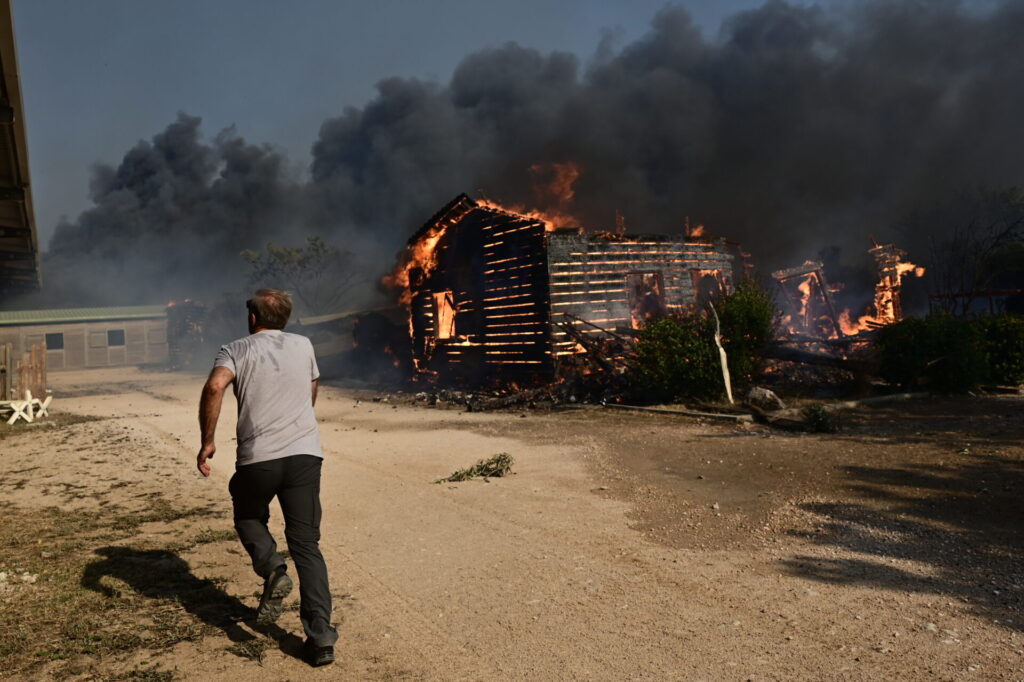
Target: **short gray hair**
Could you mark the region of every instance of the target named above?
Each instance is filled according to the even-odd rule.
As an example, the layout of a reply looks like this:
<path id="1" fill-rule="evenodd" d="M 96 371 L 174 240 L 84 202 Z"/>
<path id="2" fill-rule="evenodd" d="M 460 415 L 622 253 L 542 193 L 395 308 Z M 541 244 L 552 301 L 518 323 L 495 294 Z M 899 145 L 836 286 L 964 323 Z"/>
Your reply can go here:
<path id="1" fill-rule="evenodd" d="M 246 302 L 249 313 L 255 316 L 257 325 L 270 329 L 284 329 L 288 322 L 292 311 L 292 300 L 290 294 L 283 290 L 267 288 L 258 290 L 253 297 Z"/>

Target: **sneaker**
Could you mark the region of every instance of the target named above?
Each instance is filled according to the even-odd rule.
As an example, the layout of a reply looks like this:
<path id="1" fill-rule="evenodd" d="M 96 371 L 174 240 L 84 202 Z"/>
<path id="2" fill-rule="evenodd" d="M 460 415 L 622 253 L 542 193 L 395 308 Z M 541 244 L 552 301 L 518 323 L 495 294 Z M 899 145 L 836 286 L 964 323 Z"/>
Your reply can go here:
<path id="1" fill-rule="evenodd" d="M 317 646 L 307 639 L 304 645 L 307 662 L 314 667 L 318 667 L 330 664 L 334 662 L 335 658 L 333 646 Z"/>
<path id="2" fill-rule="evenodd" d="M 280 567 L 265 580 L 264 590 L 257 608 L 255 622 L 259 625 L 269 625 L 275 623 L 283 611 L 283 600 L 291 591 L 293 587 L 292 581 L 286 572 L 285 567 Z"/>

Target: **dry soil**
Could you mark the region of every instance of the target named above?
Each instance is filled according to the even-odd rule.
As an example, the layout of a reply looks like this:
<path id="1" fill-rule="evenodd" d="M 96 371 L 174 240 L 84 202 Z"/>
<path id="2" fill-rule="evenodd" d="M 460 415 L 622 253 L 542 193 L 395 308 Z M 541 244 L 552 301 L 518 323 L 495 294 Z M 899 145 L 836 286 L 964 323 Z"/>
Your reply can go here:
<path id="1" fill-rule="evenodd" d="M 117 651 L 54 651 L 52 636 L 21 642 L 0 669 L 10 679 L 399 680 L 1023 680 L 1024 401 L 1017 397 L 921 400 L 847 412 L 840 434 L 808 435 L 588 407 L 552 412 L 475 413 L 373 400 L 369 392 L 324 386 L 317 407 L 325 449 L 322 548 L 330 569 L 340 638 L 335 665 L 313 670 L 298 659 L 300 627 L 293 603 L 273 632 L 255 632 L 247 618 L 261 585 L 231 534 L 227 483 L 233 468 L 234 399 L 226 398 L 211 479 L 195 472 L 197 399 L 203 376 L 127 370 L 53 373 L 51 421 L 0 433 L 0 483 L 8 517 L 58 512 L 98 519 L 106 507 L 127 515 L 154 508 L 194 510 L 189 515 L 149 515 L 120 537 L 84 536 L 75 549 L 86 554 L 80 582 L 98 601 L 123 599 L 109 618 L 151 623 L 156 612 L 197 623 L 196 635 Z M 0 598 L 9 619 L 23 602 L 58 579 L 61 559 L 40 539 L 34 583 L 0 554 L 0 570 L 9 574 Z M 512 476 L 439 485 L 432 481 L 501 451 L 514 456 Z M 138 576 L 150 567 L 173 582 L 156 590 Z M 202 583 L 204 599 L 175 599 L 175 579 L 183 592 Z M 263 657 L 245 655 L 255 641 Z"/>

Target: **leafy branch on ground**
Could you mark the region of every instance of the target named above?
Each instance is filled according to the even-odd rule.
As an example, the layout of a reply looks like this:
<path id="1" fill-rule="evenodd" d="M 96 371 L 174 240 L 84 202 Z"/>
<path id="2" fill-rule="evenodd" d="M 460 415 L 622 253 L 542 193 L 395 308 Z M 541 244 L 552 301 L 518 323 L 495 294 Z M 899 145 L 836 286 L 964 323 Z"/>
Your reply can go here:
<path id="1" fill-rule="evenodd" d="M 438 479 L 434 483 L 453 482 L 459 482 L 478 477 L 488 478 L 493 477 L 502 477 L 510 473 L 514 460 L 508 453 L 502 452 L 488 459 L 479 461 L 471 467 L 455 471 L 447 477 Z"/>

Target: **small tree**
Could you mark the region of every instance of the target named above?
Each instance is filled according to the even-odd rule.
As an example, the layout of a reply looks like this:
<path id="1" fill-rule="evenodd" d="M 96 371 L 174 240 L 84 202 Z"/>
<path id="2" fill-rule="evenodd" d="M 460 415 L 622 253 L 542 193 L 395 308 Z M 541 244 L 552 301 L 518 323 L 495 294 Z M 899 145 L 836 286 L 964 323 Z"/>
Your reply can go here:
<path id="1" fill-rule="evenodd" d="M 720 321 L 723 345 L 726 350 L 731 377 L 740 386 L 749 385 L 762 366 L 768 345 L 776 338 L 779 312 L 771 293 L 753 279 L 740 284 L 735 291 L 715 304 Z"/>
<path id="2" fill-rule="evenodd" d="M 724 390 L 718 357 L 707 321 L 701 318 L 686 318 L 666 317 L 651 322 L 640 332 L 637 341 L 635 362 L 631 370 L 634 380 L 640 389 L 642 399 L 653 402 L 662 402 L 685 398 L 704 400 L 720 398 Z"/>
<path id="3" fill-rule="evenodd" d="M 351 252 L 327 245 L 320 236 L 308 237 L 305 248 L 279 246 L 269 242 L 264 253 L 251 250 L 242 251 L 241 256 L 253 267 L 248 281 L 251 287 L 273 287 L 288 290 L 294 294 L 301 309 L 305 314 L 322 314 L 335 311 L 344 299 L 344 294 L 355 284 L 357 272 L 354 266 L 354 256 Z"/>
<path id="4" fill-rule="evenodd" d="M 1024 274 L 1024 189 L 1016 186 L 995 190 L 984 189 L 954 196 L 942 204 L 908 219 L 908 228 L 932 234 L 930 279 L 933 292 L 939 295 L 940 306 L 948 313 L 961 316 L 967 315 L 981 291 L 1001 287 L 1015 288 Z"/>

